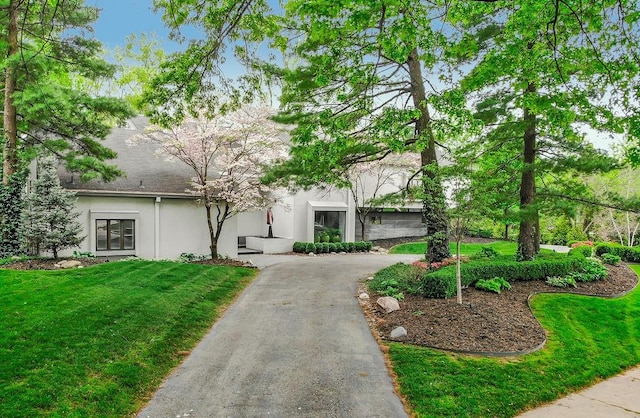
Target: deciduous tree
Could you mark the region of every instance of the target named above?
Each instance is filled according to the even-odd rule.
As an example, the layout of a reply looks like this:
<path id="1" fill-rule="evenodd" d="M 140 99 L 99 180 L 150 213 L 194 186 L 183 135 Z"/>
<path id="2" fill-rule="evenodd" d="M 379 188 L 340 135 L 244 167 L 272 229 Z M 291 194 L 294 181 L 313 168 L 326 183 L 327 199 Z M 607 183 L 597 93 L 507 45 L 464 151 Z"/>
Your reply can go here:
<path id="1" fill-rule="evenodd" d="M 187 189 L 202 202 L 206 212 L 212 258 L 218 258 L 218 243 L 225 221 L 240 212 L 267 208 L 273 206 L 280 198 L 278 191 L 262 184 L 260 180 L 266 166 L 278 159 L 286 158 L 286 143 L 280 138 L 281 128 L 269 118 L 274 114 L 269 108 L 262 106 L 246 106 L 236 111 L 213 119 L 187 119 L 181 126 L 169 129 L 156 127 L 144 134 L 134 136 L 131 141 L 133 145 L 140 141 L 149 141 L 159 145 L 159 154 L 170 161 L 177 160 L 191 168 L 195 176 Z"/>

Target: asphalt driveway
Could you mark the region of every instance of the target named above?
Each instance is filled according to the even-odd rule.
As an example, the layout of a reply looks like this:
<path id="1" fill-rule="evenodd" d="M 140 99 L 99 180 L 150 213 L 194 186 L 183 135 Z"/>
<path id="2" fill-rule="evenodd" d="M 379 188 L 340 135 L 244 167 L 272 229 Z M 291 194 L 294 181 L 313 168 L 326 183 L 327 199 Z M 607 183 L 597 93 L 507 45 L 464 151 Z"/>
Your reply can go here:
<path id="1" fill-rule="evenodd" d="M 398 261 L 412 261 L 420 256 L 366 255 L 286 258 L 278 265 L 278 258 L 265 258 L 256 264 L 269 265 L 216 324 L 196 348 L 165 382 L 148 405 L 140 412 L 139 417 L 338 417 L 407 417 L 404 407 L 395 393 L 380 350 L 371 333 L 355 297 L 358 280 Z"/>

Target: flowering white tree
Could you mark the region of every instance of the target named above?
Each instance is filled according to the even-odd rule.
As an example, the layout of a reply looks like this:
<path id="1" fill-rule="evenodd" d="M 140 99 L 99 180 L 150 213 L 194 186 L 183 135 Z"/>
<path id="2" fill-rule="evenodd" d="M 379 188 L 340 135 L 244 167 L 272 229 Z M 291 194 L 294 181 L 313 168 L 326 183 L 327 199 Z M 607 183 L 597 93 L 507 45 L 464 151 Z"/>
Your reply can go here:
<path id="1" fill-rule="evenodd" d="M 287 146 L 279 136 L 281 128 L 269 118 L 275 113 L 270 108 L 263 106 L 247 106 L 235 112 L 212 119 L 203 118 L 186 120 L 181 126 L 170 129 L 152 128 L 144 134 L 134 136 L 130 141 L 131 146 L 141 141 L 149 141 L 159 144 L 158 154 L 169 160 L 178 160 L 192 168 L 195 174 L 187 191 L 193 193 L 205 207 L 210 238 L 211 257 L 218 258 L 218 241 L 225 221 L 240 212 L 263 209 L 271 206 L 280 199 L 277 191 L 260 182 L 265 167 L 287 156 Z"/>
<path id="2" fill-rule="evenodd" d="M 373 208 L 384 202 L 393 202 L 397 203 L 405 199 L 401 196 L 408 186 L 402 182 L 420 169 L 419 155 L 408 154 L 392 154 L 381 160 L 356 164 L 351 167 L 347 174 L 348 181 L 347 185 L 356 205 L 356 215 L 360 224 L 362 240 L 366 240 L 366 218 Z"/>

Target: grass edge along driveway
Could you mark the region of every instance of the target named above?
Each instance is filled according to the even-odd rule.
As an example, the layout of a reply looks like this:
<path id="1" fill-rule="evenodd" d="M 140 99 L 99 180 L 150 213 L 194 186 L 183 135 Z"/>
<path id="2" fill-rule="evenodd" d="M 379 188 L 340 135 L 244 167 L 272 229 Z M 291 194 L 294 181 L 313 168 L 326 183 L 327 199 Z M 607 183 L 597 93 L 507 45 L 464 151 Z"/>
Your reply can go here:
<path id="1" fill-rule="evenodd" d="M 524 356 L 508 358 L 486 358 L 454 354 L 426 348 L 393 343 L 389 344 L 389 355 L 402 393 L 417 417 L 510 417 L 544 403 L 552 401 L 614 375 L 640 363 L 640 285 L 629 294 L 620 298 L 613 299 L 565 294 L 541 294 L 534 297 L 531 302 L 534 313 L 547 331 L 548 337 L 545 347 L 540 351 Z M 640 265 L 632 265 L 633 271 L 640 275 Z"/>
<path id="2" fill-rule="evenodd" d="M 165 377 L 199 341 L 227 306 L 257 275 L 257 270 L 237 267 L 207 266 L 171 262 L 127 261 L 106 263 L 82 269 L 59 271 L 22 271 L 0 270 L 0 395 L 1 415 L 15 417 L 55 416 L 76 417 L 128 417 L 142 407 Z"/>

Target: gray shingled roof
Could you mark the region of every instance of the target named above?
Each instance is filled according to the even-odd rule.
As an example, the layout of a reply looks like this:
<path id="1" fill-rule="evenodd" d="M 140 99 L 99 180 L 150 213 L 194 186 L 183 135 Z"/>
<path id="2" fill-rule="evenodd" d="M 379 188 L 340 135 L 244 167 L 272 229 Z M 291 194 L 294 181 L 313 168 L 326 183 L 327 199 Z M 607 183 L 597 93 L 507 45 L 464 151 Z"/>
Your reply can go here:
<path id="1" fill-rule="evenodd" d="M 142 195 L 187 197 L 191 196 L 186 190 L 194 174 L 193 170 L 179 161 L 169 162 L 155 155 L 157 145 L 149 143 L 141 143 L 135 146 L 129 146 L 126 140 L 134 135 L 144 132 L 145 127 L 149 126 L 149 122 L 145 117 L 139 116 L 130 120 L 127 127 L 115 127 L 102 144 L 118 153 L 118 158 L 109 161 L 120 168 L 126 175 L 110 182 L 95 180 L 84 182 L 80 181 L 78 173 L 71 173 L 65 170 L 60 170 L 59 174 L 62 186 L 81 194 Z"/>

